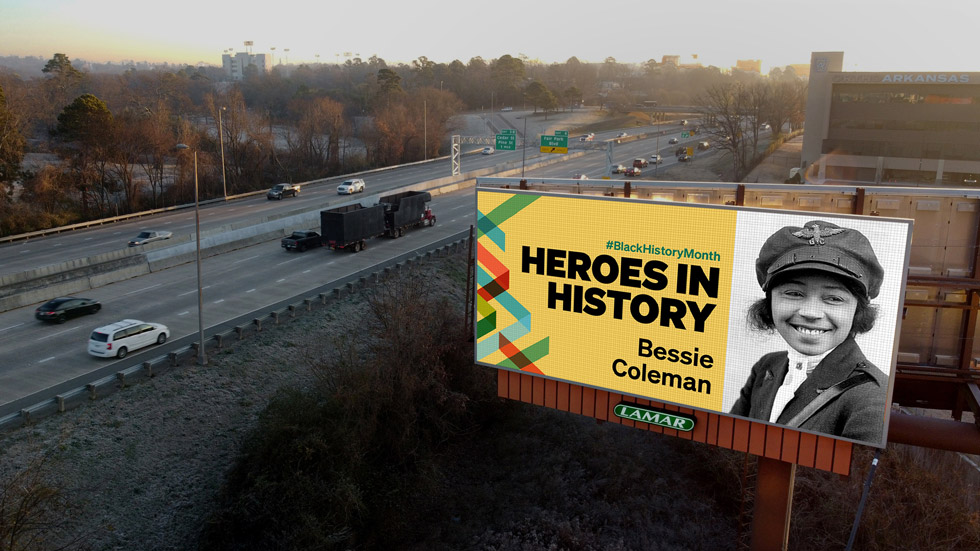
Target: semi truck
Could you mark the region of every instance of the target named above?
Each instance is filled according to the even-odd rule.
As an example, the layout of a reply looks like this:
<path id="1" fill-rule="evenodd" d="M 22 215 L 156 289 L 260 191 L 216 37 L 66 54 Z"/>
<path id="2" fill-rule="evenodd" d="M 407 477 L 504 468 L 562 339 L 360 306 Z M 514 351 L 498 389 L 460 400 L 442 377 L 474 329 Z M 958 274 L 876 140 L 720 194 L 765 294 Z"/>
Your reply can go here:
<path id="1" fill-rule="evenodd" d="M 396 238 L 403 235 L 404 230 L 425 225 L 435 225 L 436 218 L 427 204 L 431 199 L 430 192 L 407 191 L 380 197 L 379 204 L 384 206 L 386 232 L 389 237 Z"/>
<path id="2" fill-rule="evenodd" d="M 364 249 L 366 240 L 381 236 L 396 238 L 402 236 L 408 228 L 435 224 L 436 218 L 427 204 L 432 198 L 429 192 L 408 191 L 381 197 L 378 204 L 366 207 L 360 204 L 354 204 L 321 211 L 321 233 L 323 245 L 335 249 L 343 249 L 356 252 Z"/>

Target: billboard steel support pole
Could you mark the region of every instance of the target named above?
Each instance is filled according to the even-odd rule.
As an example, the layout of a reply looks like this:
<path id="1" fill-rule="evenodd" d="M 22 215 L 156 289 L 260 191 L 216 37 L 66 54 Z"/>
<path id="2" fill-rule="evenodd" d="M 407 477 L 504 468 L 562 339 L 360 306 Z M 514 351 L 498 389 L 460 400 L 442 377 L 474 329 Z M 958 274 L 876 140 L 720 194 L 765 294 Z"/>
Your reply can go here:
<path id="1" fill-rule="evenodd" d="M 759 456 L 758 461 L 758 469 L 755 506 L 752 522 L 752 532 L 750 549 L 754 551 L 787 550 L 796 464 Z"/>

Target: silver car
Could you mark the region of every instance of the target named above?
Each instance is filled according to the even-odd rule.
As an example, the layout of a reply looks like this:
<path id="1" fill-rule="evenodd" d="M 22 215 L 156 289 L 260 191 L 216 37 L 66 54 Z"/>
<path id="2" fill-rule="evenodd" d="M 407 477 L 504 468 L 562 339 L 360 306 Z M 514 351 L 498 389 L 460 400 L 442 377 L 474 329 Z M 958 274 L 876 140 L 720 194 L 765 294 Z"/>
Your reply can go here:
<path id="1" fill-rule="evenodd" d="M 166 231 L 141 231 L 137 237 L 128 242 L 128 246 L 132 247 L 142 245 L 156 241 L 170 239 L 172 235 L 172 232 Z"/>
<path id="2" fill-rule="evenodd" d="M 341 183 L 338 187 L 338 194 L 350 194 L 362 192 L 365 190 L 365 182 L 361 179 L 349 179 Z"/>

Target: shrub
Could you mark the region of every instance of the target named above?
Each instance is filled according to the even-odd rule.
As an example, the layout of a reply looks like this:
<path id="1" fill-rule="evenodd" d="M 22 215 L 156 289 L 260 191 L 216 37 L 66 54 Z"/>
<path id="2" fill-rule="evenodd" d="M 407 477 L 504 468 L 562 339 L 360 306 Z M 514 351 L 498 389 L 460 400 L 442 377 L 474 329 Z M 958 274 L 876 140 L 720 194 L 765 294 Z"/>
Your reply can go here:
<path id="1" fill-rule="evenodd" d="M 335 336 L 332 344 L 307 356 L 318 382 L 312 390 L 284 390 L 271 402 L 243 447 L 241 458 L 228 477 L 219 506 L 201 537 L 203 549 L 346 549 L 352 546 L 380 546 L 403 539 L 411 528 L 412 510 L 403 510 L 416 494 L 424 494 L 434 478 L 436 454 L 448 440 L 471 425 L 474 401 L 492 397 L 490 370 L 475 371 L 461 316 L 435 293 L 435 283 L 412 270 L 407 274 L 381 282 L 369 295 L 370 318 L 364 324 L 351 319 L 351 332 Z"/>

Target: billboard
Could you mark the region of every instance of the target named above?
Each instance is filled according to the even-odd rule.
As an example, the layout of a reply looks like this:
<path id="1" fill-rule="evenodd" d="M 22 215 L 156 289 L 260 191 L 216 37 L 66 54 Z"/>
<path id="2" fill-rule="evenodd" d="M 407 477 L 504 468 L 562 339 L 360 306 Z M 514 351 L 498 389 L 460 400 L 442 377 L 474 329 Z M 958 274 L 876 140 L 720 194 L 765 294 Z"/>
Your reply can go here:
<path id="1" fill-rule="evenodd" d="M 650 400 L 670 403 L 875 446 L 884 447 L 911 235 L 911 220 L 850 216 L 477 188 L 477 284 L 475 300 L 475 362 Z"/>

